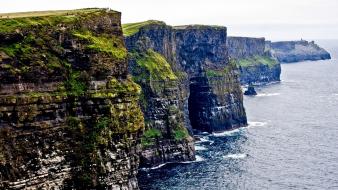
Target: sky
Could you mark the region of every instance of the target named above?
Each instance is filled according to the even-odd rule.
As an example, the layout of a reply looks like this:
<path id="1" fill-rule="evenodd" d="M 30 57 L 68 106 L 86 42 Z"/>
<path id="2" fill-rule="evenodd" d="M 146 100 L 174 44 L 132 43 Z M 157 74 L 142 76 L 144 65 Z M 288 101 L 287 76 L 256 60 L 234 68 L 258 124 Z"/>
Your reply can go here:
<path id="1" fill-rule="evenodd" d="M 71 9 L 93 7 L 107 7 L 122 12 L 122 22 L 125 23 L 142 21 L 151 19 L 163 21 L 171 25 L 201 24 L 210 25 L 220 25 L 228 27 L 228 35 L 237 36 L 262 37 L 275 41 L 278 40 L 315 39 L 338 39 L 338 0 L 169 0 L 67 0 L 0 0 L 0 12 L 16 12 L 46 10 L 56 10 Z"/>

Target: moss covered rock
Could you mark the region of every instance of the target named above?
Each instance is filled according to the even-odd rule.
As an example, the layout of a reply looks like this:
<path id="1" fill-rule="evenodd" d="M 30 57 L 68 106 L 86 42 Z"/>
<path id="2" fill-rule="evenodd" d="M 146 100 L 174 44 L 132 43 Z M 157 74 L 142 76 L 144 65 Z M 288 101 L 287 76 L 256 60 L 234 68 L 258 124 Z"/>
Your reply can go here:
<path id="1" fill-rule="evenodd" d="M 0 168 L 0 189 L 48 189 L 52 188 L 69 189 L 138 189 L 136 176 L 139 163 L 138 155 L 140 151 L 141 135 L 144 129 L 144 118 L 138 103 L 140 91 L 140 86 L 133 82 L 127 72 L 127 52 L 123 40 L 120 13 L 105 9 L 82 9 L 71 11 L 60 11 L 25 13 L 2 15 L 0 22 Z"/>

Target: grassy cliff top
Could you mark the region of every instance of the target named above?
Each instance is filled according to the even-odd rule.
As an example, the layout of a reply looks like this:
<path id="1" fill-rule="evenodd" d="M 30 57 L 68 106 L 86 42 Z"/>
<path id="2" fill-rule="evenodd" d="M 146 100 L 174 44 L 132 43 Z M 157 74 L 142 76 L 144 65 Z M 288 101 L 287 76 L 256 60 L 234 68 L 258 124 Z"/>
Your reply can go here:
<path id="1" fill-rule="evenodd" d="M 95 8 L 84 8 L 86 9 L 67 10 L 58 10 L 42 11 L 24 12 L 6 13 L 0 13 L 0 19 L 14 18 L 33 17 L 52 16 L 72 15 L 74 15 L 86 13 L 90 13 L 100 11 L 105 10 L 107 9 Z"/>
<path id="2" fill-rule="evenodd" d="M 107 9 L 95 8 L 88 8 L 84 9 L 68 10 L 44 11 L 30 12 L 6 13 L 0 13 L 0 33 L 12 32 L 17 29 L 21 29 L 27 27 L 41 25 L 53 25 L 57 23 L 67 23 L 74 22 L 79 16 L 97 14 L 105 12 L 116 13 L 118 12 Z"/>
<path id="3" fill-rule="evenodd" d="M 204 25 L 194 24 L 192 25 L 188 25 L 174 26 L 174 29 L 180 30 L 183 29 L 181 30 L 190 29 L 211 29 L 209 28 L 216 29 L 223 29 L 221 30 L 228 29 L 224 26 L 212 25 Z"/>
<path id="4" fill-rule="evenodd" d="M 273 66 L 278 64 L 278 61 L 270 57 L 266 56 L 254 56 L 249 58 L 237 60 L 237 65 L 243 67 L 247 67 L 254 66 L 262 64 L 264 65 L 268 65 L 269 67 L 273 67 Z"/>
<path id="5" fill-rule="evenodd" d="M 123 29 L 123 32 L 125 36 L 131 36 L 138 32 L 140 29 L 141 28 L 150 25 L 167 25 L 164 22 L 155 20 L 149 20 L 147 21 L 135 23 L 127 23 L 122 25 Z"/>
<path id="6" fill-rule="evenodd" d="M 122 25 L 123 29 L 123 32 L 126 37 L 131 36 L 137 33 L 143 27 L 145 27 L 151 25 L 162 25 L 166 26 L 166 23 L 162 21 L 153 20 L 149 20 L 147 21 L 135 23 L 127 23 Z M 211 25 L 201 25 L 195 24 L 197 25 L 187 25 L 177 26 L 173 26 L 173 28 L 178 30 L 193 29 L 211 29 L 209 28 L 215 29 L 226 30 L 227 28 L 223 26 Z"/>

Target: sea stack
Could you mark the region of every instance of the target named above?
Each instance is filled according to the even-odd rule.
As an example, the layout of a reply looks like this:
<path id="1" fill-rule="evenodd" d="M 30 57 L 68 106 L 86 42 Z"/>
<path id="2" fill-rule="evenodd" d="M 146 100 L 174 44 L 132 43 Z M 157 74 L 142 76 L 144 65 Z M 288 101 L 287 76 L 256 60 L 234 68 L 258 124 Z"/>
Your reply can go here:
<path id="1" fill-rule="evenodd" d="M 257 92 L 256 92 L 254 87 L 251 83 L 248 87 L 248 88 L 244 93 L 244 95 L 251 96 L 256 96 L 257 94 Z"/>

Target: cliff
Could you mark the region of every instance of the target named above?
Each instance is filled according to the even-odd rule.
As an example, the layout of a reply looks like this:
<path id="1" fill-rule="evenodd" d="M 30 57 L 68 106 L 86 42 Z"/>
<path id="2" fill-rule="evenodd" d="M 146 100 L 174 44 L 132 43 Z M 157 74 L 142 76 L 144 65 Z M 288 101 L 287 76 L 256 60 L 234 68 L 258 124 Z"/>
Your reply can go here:
<path id="1" fill-rule="evenodd" d="M 140 87 L 132 81 L 127 69 L 127 51 L 124 44 L 120 19 L 121 13 L 103 9 L 82 9 L 84 10 L 31 13 L 23 13 L 15 18 L 0 19 L 0 173 L 0 189 L 138 189 L 136 176 L 138 167 L 141 137 L 144 126 L 144 119 L 138 103 Z"/>
<path id="2" fill-rule="evenodd" d="M 331 59 L 330 55 L 327 51 L 320 47 L 312 41 L 313 42 L 304 41 L 306 40 L 303 40 L 299 41 L 294 41 L 272 42 L 271 45 L 271 50 L 272 56 L 276 57 L 280 62 L 287 63 L 295 62 L 308 61 L 313 61 Z"/>
<path id="3" fill-rule="evenodd" d="M 229 62 L 226 45 L 227 32 L 225 27 L 195 25 L 175 27 L 169 26 L 159 21 L 148 21 L 140 23 L 124 24 L 124 32 L 126 36 L 126 45 L 130 54 L 129 69 L 134 79 L 142 88 L 143 100 L 139 102 L 145 115 L 146 133 L 149 138 L 145 139 L 141 159 L 141 165 L 150 166 L 166 162 L 194 160 L 194 149 L 191 136 L 193 129 L 211 132 L 227 130 L 246 125 L 246 116 L 243 104 L 243 97 L 236 67 Z"/>
<path id="4" fill-rule="evenodd" d="M 237 37 L 228 37 L 227 44 L 229 51 L 229 55 L 231 59 L 233 59 L 240 71 L 240 78 L 241 84 L 248 84 L 252 83 L 259 84 L 264 84 L 276 81 L 280 81 L 281 67 L 278 61 L 274 59 L 271 55 L 270 50 L 268 45 L 266 47 L 265 38 L 259 38 Z"/>

